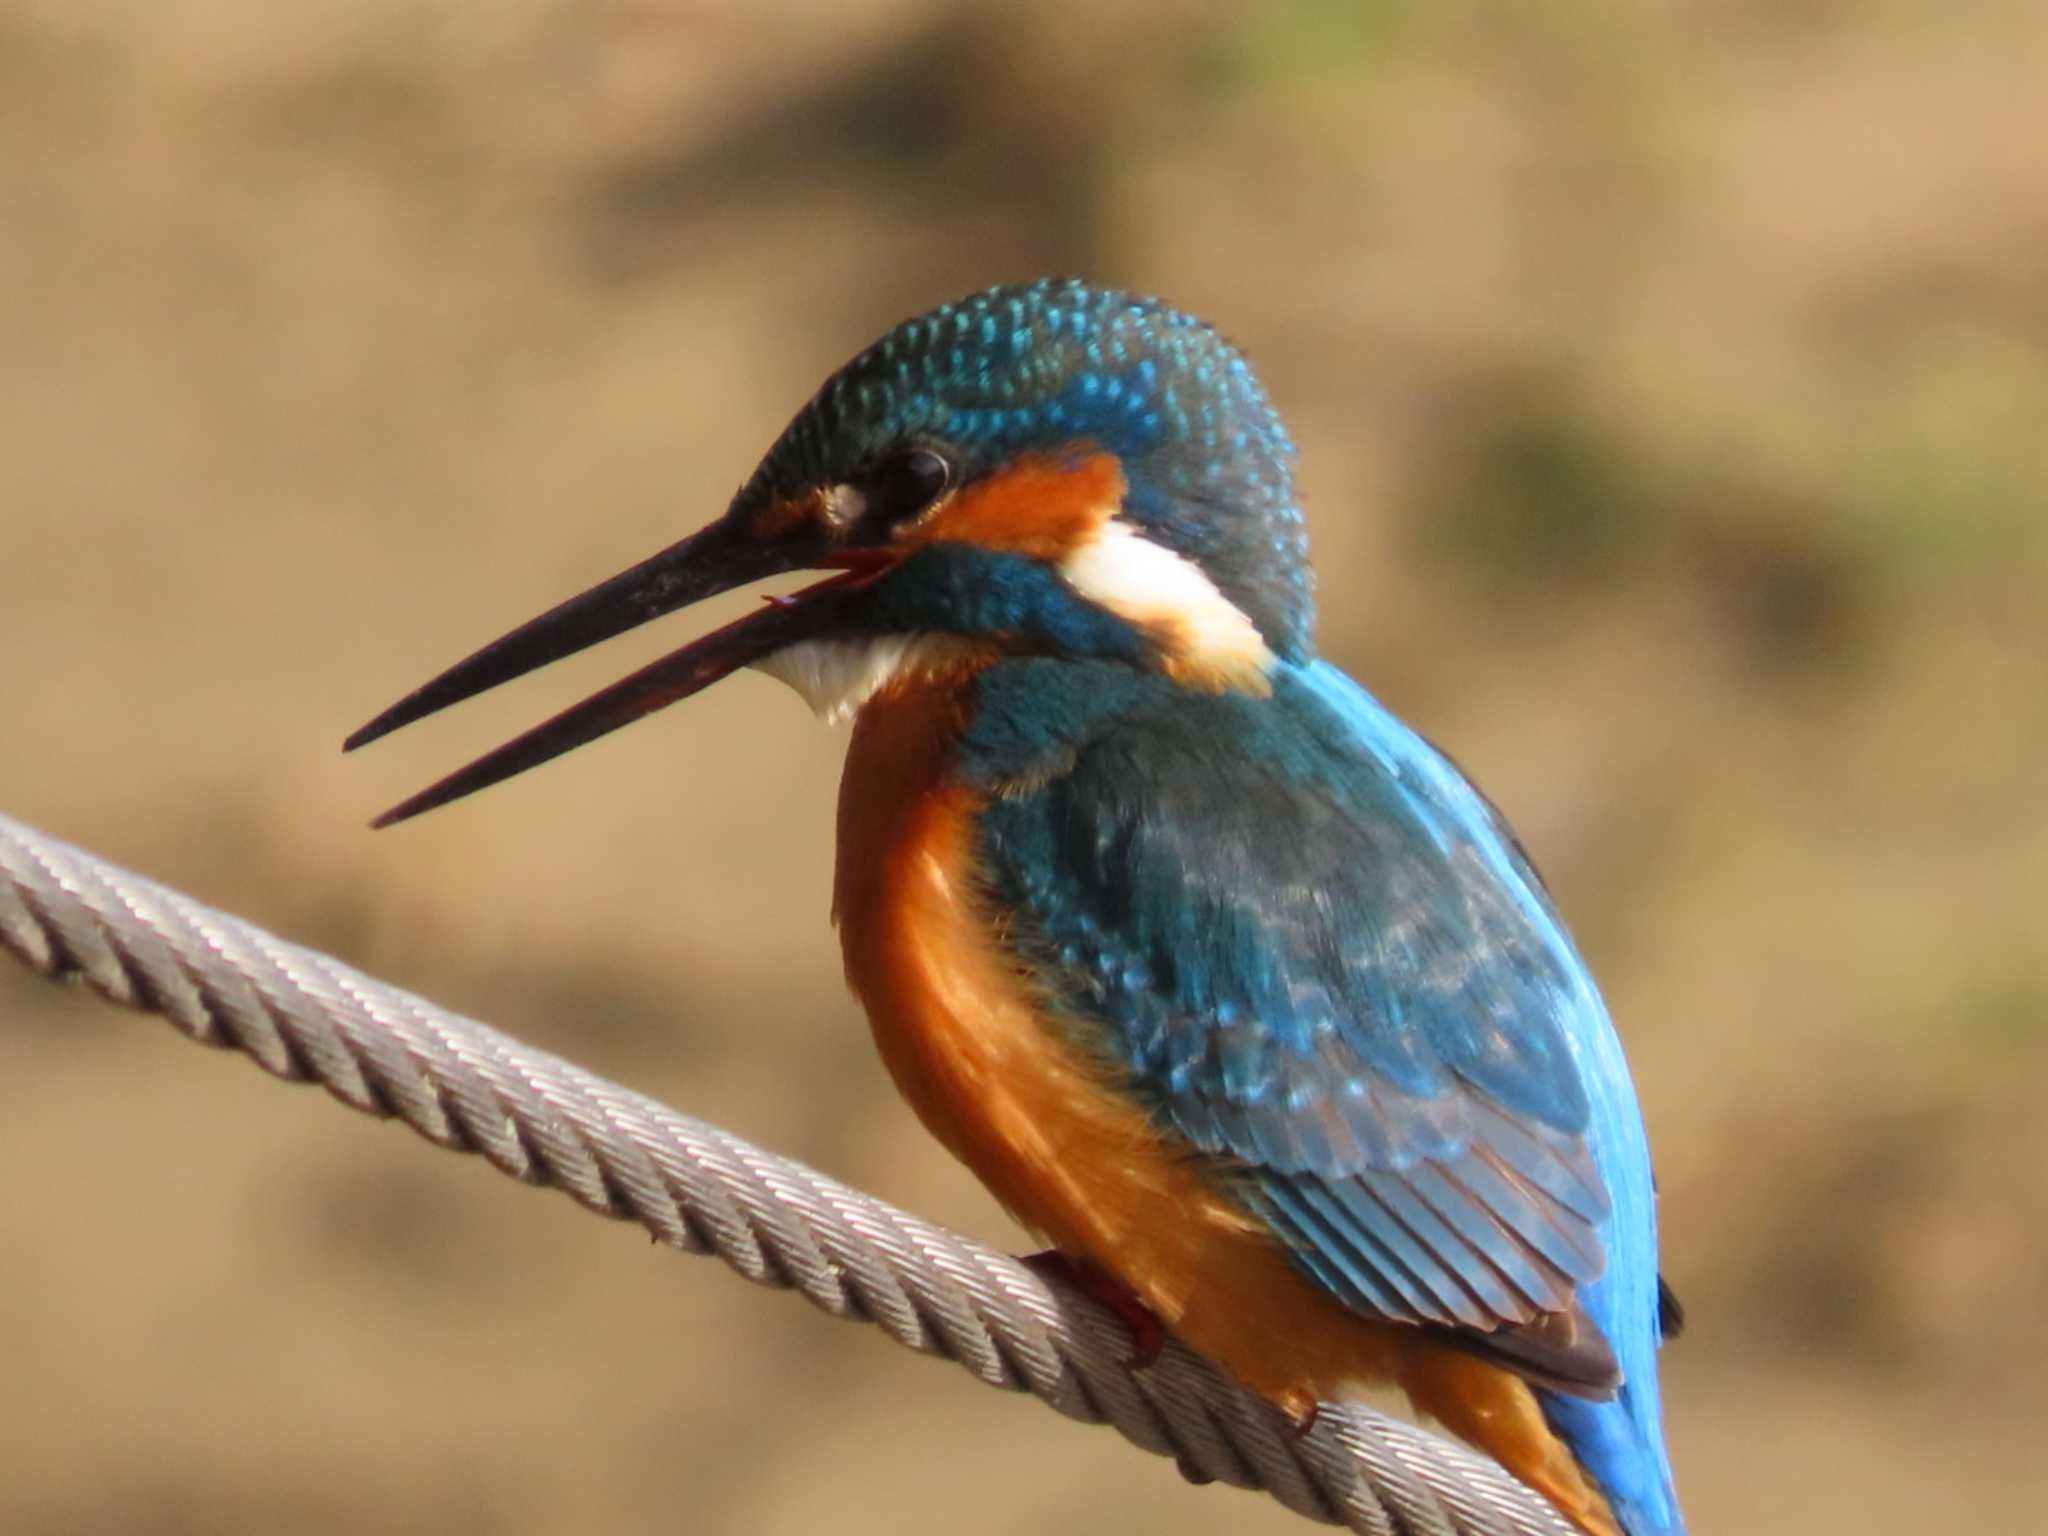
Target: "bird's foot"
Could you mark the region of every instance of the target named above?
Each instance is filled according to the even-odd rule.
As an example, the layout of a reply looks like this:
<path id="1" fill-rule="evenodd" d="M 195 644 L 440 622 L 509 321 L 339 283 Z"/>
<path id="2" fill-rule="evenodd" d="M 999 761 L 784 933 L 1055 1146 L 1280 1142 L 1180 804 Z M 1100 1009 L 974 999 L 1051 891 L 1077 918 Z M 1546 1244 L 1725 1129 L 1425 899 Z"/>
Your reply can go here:
<path id="1" fill-rule="evenodd" d="M 1308 1436 L 1317 1423 L 1321 1406 L 1319 1402 L 1311 1400 L 1304 1406 L 1292 1400 L 1287 1400 L 1276 1403 L 1287 1420 L 1286 1437 L 1290 1443 L 1296 1443 Z"/>
<path id="2" fill-rule="evenodd" d="M 1046 1250 L 1021 1257 L 1020 1262 L 1043 1278 L 1066 1282 L 1116 1315 L 1127 1327 L 1133 1338 L 1135 1353 L 1126 1366 L 1134 1371 L 1151 1366 L 1162 1352 L 1169 1335 L 1163 1323 L 1130 1286 L 1114 1275 L 1090 1261 L 1076 1258 L 1056 1250 Z"/>

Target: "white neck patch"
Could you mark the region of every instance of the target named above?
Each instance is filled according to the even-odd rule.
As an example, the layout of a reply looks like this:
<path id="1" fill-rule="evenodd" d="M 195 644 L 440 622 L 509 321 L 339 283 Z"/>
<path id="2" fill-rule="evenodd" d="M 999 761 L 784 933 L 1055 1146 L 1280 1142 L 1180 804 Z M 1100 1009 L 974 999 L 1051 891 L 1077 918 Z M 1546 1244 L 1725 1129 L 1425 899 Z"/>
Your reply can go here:
<path id="1" fill-rule="evenodd" d="M 1274 659 L 1255 625 L 1195 564 L 1148 538 L 1132 524 L 1111 517 L 1061 562 L 1061 574 L 1079 595 L 1148 630 L 1160 640 L 1170 667 L 1193 677 L 1226 685 L 1261 684 Z"/>
<path id="2" fill-rule="evenodd" d="M 913 633 L 845 639 L 823 639 L 798 642 L 758 660 L 751 667 L 792 687 L 828 725 L 845 721 L 893 681 L 941 669 L 960 658 L 964 643 L 952 635 Z"/>
<path id="3" fill-rule="evenodd" d="M 1159 641 L 1169 672 L 1193 684 L 1265 691 L 1273 657 L 1253 622 L 1193 563 L 1147 538 L 1130 523 L 1109 517 L 1059 564 L 1060 573 L 1078 595 L 1144 628 Z M 829 725 L 843 722 L 891 684 L 942 670 L 960 661 L 970 641 L 937 632 L 804 640 L 759 659 L 751 667 L 792 687 Z"/>

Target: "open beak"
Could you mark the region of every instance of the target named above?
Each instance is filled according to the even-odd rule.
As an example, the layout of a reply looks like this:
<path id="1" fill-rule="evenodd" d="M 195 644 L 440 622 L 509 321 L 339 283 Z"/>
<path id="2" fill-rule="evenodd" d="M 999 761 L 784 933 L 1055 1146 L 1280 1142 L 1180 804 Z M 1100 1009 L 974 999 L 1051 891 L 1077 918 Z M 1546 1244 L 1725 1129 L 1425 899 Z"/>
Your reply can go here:
<path id="1" fill-rule="evenodd" d="M 766 577 L 811 565 L 844 566 L 840 573 L 714 631 L 640 670 L 456 771 L 377 817 L 372 826 L 387 827 L 509 778 L 661 709 L 788 645 L 831 631 L 853 593 L 877 574 L 878 559 L 766 543 L 724 519 L 571 599 L 486 646 L 405 697 L 348 737 L 343 750 L 354 750 L 398 728 L 682 607 Z"/>

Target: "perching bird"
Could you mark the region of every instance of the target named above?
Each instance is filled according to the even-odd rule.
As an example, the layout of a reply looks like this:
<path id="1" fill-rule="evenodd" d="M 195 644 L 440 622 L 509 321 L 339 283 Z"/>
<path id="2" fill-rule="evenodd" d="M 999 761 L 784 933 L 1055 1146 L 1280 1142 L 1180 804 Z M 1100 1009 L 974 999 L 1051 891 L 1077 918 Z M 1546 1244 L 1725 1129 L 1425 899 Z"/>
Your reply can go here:
<path id="1" fill-rule="evenodd" d="M 386 825 L 509 777 L 751 666 L 786 681 L 827 718 L 854 720 L 840 800 L 835 908 L 847 972 L 896 1083 L 932 1132 L 1078 1273 L 1306 1422 L 1315 1405 L 1391 1379 L 1424 1411 L 1494 1456 L 1588 1533 L 1681 1533 L 1661 1425 L 1656 1352 L 1676 1312 L 1659 1283 L 1650 1157 L 1631 1079 L 1611 1022 L 1545 888 L 1503 819 L 1451 762 L 1314 651 L 1312 582 L 1288 436 L 1244 358 L 1205 324 L 1154 301 L 1062 280 L 991 289 L 902 324 L 834 374 L 790 424 L 718 521 L 484 648 L 363 727 L 350 747 L 698 599 L 798 568 L 835 573 L 656 662 L 389 811 Z"/>

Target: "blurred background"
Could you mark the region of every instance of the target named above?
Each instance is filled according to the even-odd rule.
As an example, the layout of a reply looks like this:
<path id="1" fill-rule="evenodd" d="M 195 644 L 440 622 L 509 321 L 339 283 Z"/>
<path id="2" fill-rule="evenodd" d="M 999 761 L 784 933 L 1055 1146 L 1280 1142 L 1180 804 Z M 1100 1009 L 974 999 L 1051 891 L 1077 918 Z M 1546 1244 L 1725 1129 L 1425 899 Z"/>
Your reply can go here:
<path id="1" fill-rule="evenodd" d="M 706 521 L 825 373 L 899 317 L 992 282 L 1063 271 L 1158 292 L 1213 319 L 1250 350 L 1302 443 L 1330 653 L 1461 758 L 1524 831 L 1604 981 L 1636 1065 L 1661 1164 L 1669 1272 L 1693 1321 L 1666 1361 L 1680 1485 L 1702 1534 L 2032 1529 L 2048 1520 L 2048 1113 L 2048 778 L 2048 91 L 2048 8 L 2018 0 L 1553 0 L 1539 7 L 1393 0 L 1062 6 L 801 0 L 0 0 L 0 808 L 997 1243 L 1022 1240 L 895 1102 L 841 983 L 826 914 L 838 741 L 755 676 L 424 823 L 370 836 L 373 811 L 709 622 L 663 625 L 343 760 L 343 732 L 474 645 Z M 1295 1522 L 1252 1496 L 1182 1487 L 1171 1467 L 419 1143 L 0 965 L 0 1530 L 45 1533 L 257 1530 L 1282 1532 Z"/>

